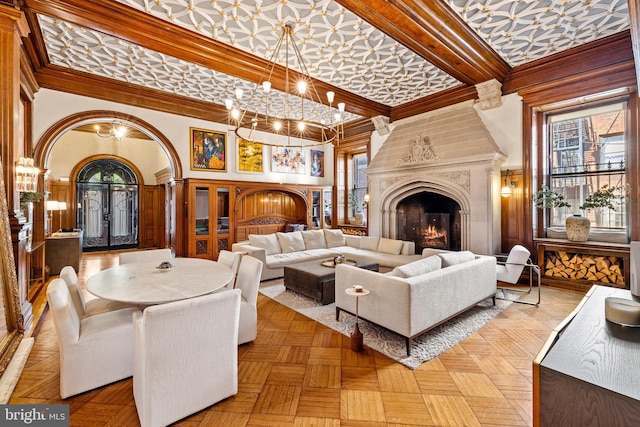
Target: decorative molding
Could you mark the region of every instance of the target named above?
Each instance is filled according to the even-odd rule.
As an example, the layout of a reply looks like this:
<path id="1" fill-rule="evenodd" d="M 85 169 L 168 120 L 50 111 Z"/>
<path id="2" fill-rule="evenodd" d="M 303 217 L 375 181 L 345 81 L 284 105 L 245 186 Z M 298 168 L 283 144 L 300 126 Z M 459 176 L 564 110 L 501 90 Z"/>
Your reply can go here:
<path id="1" fill-rule="evenodd" d="M 402 164 L 410 164 L 421 163 L 432 160 L 439 160 L 439 157 L 434 153 L 428 136 L 423 137 L 423 136 L 418 135 L 414 137 L 411 147 L 403 155 L 399 163 Z"/>
<path id="2" fill-rule="evenodd" d="M 441 173 L 435 175 L 443 177 L 465 189 L 469 194 L 471 186 L 470 179 L 471 175 L 469 170 L 460 171 Z"/>
<path id="3" fill-rule="evenodd" d="M 286 224 L 287 222 L 288 221 L 282 218 L 272 217 L 267 217 L 265 218 L 257 218 L 252 220 L 245 224 L 252 225 L 258 225 L 279 224 Z"/>
<path id="4" fill-rule="evenodd" d="M 478 101 L 482 110 L 487 110 L 491 109 L 496 108 L 502 105 L 502 100 L 501 83 L 494 79 L 475 85 L 479 97 Z"/>
<path id="5" fill-rule="evenodd" d="M 371 118 L 371 121 L 375 127 L 375 128 L 379 135 L 384 136 L 382 135 L 387 135 L 390 133 L 389 122 L 389 118 L 384 116 L 377 116 Z"/>
<path id="6" fill-rule="evenodd" d="M 381 191 L 385 191 L 386 189 L 391 187 L 397 182 L 408 178 L 405 176 L 399 176 L 397 177 L 389 177 L 380 179 L 380 183 Z"/>

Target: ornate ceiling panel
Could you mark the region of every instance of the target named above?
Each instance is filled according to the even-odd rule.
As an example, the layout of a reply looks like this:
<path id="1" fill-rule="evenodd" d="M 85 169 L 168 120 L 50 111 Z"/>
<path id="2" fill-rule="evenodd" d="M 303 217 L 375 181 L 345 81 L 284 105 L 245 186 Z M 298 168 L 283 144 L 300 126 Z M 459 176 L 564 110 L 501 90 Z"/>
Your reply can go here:
<path id="1" fill-rule="evenodd" d="M 477 32 L 508 64 L 514 67 L 538 59 L 629 29 L 629 14 L 627 0 L 447 0 L 449 4 L 473 30 Z"/>
<path id="2" fill-rule="evenodd" d="M 241 1 L 215 0 L 117 0 L 122 3 L 154 16 L 268 60 L 272 60 L 273 49 L 282 33 L 282 26 L 289 25 L 293 28 L 294 36 L 310 75 L 316 78 L 385 105 L 394 106 L 441 91 L 459 84 L 457 80 L 442 71 L 332 0 L 245 0 Z M 274 58 L 280 64 L 284 63 L 284 58 Z"/>
<path id="3" fill-rule="evenodd" d="M 255 84 L 194 64 L 138 46 L 116 38 L 62 21 L 43 16 L 38 16 L 43 35 L 51 63 L 59 66 L 145 87 L 218 104 L 224 106 L 225 98 L 235 99 L 235 89 L 242 89 L 248 98 L 240 105 L 246 109 L 248 102 L 258 102 L 248 97 L 257 88 Z M 326 120 L 320 106 L 307 102 L 303 103 L 299 97 L 289 95 L 290 106 L 296 111 L 301 111 L 303 104 L 305 111 L 304 116 L 315 121 Z M 284 110 L 285 98 L 284 93 L 274 90 L 269 99 L 269 106 L 274 116 L 285 116 Z M 345 111 L 344 121 L 348 122 L 360 117 Z"/>

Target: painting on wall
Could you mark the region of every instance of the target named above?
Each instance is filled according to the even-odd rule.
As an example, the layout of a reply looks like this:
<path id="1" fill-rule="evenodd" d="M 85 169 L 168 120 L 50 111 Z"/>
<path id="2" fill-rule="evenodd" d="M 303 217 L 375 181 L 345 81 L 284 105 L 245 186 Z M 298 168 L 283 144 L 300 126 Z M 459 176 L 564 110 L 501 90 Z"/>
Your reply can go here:
<path id="1" fill-rule="evenodd" d="M 310 152 L 311 164 L 310 171 L 310 175 L 316 177 L 324 177 L 324 151 L 311 149 Z"/>
<path id="2" fill-rule="evenodd" d="M 191 146 L 191 170 L 226 172 L 227 168 L 226 163 L 226 134 L 222 132 L 218 132 L 204 129 L 194 128 L 190 128 Z"/>
<path id="3" fill-rule="evenodd" d="M 263 173 L 263 143 L 248 141 L 239 137 L 237 146 L 238 148 L 238 172 Z"/>
<path id="4" fill-rule="evenodd" d="M 300 147 L 288 147 L 276 146 L 272 148 L 272 153 L 271 168 L 272 172 L 299 174 L 306 174 L 306 163 L 302 148 Z"/>

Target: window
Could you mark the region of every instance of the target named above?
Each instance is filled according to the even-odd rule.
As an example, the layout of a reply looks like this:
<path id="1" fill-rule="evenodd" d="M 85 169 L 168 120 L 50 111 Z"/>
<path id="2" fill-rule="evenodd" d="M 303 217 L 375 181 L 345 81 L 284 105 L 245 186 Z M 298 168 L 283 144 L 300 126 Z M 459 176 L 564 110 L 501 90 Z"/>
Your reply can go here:
<path id="1" fill-rule="evenodd" d="M 366 153 L 353 155 L 352 159 L 353 165 L 352 169 L 353 173 L 352 179 L 353 185 L 352 191 L 350 195 L 351 206 L 353 215 L 362 213 L 365 207 L 365 195 L 367 192 L 367 177 L 365 171 L 367 164 L 367 157 Z"/>
<path id="2" fill-rule="evenodd" d="M 580 213 L 591 220 L 592 228 L 611 230 L 627 230 L 627 211 L 624 199 L 614 211 L 606 208 L 591 209 L 581 212 L 579 208 L 591 194 L 604 187 L 625 187 L 625 147 L 626 143 L 625 128 L 626 102 L 617 100 L 606 104 L 588 105 L 577 110 L 558 112 L 548 111 L 546 116 L 547 132 L 547 163 L 545 167 L 545 180 L 552 189 L 563 196 L 571 204 L 571 208 L 555 208 L 550 210 L 548 226 L 564 226 L 566 217 L 575 213 Z"/>

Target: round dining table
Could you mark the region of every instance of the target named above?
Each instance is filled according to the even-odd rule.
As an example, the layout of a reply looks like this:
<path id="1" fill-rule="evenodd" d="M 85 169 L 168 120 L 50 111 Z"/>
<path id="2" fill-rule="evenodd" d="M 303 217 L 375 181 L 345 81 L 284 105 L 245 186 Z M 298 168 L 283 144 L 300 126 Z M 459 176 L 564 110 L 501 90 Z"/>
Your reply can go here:
<path id="1" fill-rule="evenodd" d="M 158 261 L 122 264 L 100 271 L 88 279 L 86 285 L 87 291 L 96 296 L 105 299 L 140 305 L 149 305 L 160 304 L 199 296 L 211 293 L 223 287 L 232 280 L 232 272 L 230 268 L 223 264 L 210 260 L 194 258 L 173 258 L 168 261 L 172 266 L 171 268 L 160 268 Z"/>

